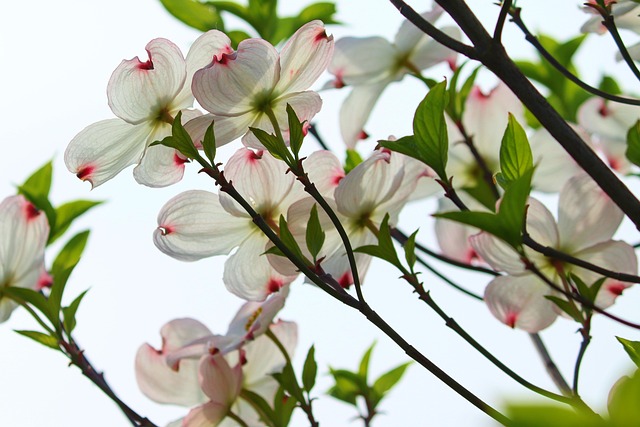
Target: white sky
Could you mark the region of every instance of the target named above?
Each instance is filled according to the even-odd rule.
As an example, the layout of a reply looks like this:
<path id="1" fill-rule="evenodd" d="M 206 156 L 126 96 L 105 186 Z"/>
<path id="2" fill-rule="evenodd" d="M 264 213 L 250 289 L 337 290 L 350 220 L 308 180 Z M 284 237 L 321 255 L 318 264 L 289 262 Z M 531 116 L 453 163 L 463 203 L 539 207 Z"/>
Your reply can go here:
<path id="1" fill-rule="evenodd" d="M 154 37 L 168 37 L 186 51 L 198 34 L 168 15 L 157 0 L 94 2 L 75 0 L 9 2 L 0 13 L 0 114 L 5 155 L 0 156 L 0 197 L 5 197 L 33 170 L 53 157 L 55 166 L 53 200 L 58 203 L 77 198 L 103 199 L 109 202 L 88 215 L 74 229 L 93 228 L 87 252 L 66 289 L 69 300 L 86 288 L 91 289 L 80 309 L 76 338 L 125 403 L 160 425 L 187 413 L 185 409 L 154 404 L 138 392 L 133 373 L 134 354 L 143 341 L 159 346 L 159 328 L 174 317 L 195 317 L 209 326 L 212 331 L 222 333 L 241 301 L 226 292 L 221 282 L 223 257 L 187 264 L 166 257 L 154 248 L 151 238 L 158 209 L 172 196 L 189 188 L 211 188 L 211 182 L 197 175 L 195 167 L 187 168 L 185 181 L 160 191 L 137 186 L 129 169 L 94 191 L 66 171 L 61 157 L 69 140 L 86 125 L 111 116 L 105 94 L 108 77 L 121 60 L 144 55 L 144 45 Z M 127 426 L 117 407 L 74 368 L 68 368 L 64 358 L 15 334 L 10 330 L 35 328 L 34 322 L 19 310 L 0 329 L 0 426 L 39 427 Z M 315 405 L 318 420 L 325 426 L 348 425 L 354 413 L 348 407 L 322 394 L 330 385 L 327 365 L 355 369 L 364 350 L 377 339 L 371 371 L 375 376 L 407 360 L 401 350 L 371 327 L 361 315 L 339 305 L 316 289 L 296 283 L 281 318 L 299 322 L 300 338 L 296 362 L 300 367 L 307 349 L 314 342 L 320 368 Z M 499 408 L 507 398 L 531 396 L 461 341 L 411 293 L 409 287 L 381 263 L 373 263 L 364 291 L 372 306 L 423 353 L 488 403 Z M 493 425 L 489 419 L 416 364 L 380 408 L 386 413 L 376 418 L 375 427 Z M 513 369 L 540 386 L 553 389 L 525 333 L 508 329 L 491 318 L 484 305 L 465 297 L 425 273 L 424 279 L 437 302 L 476 338 Z M 593 323 L 594 340 L 584 361 L 581 388 L 586 399 L 599 410 L 606 404 L 606 391 L 618 377 L 632 368 L 613 335 L 639 340 L 639 334 L 599 317 Z M 339 0 L 339 20 L 349 25 L 330 28 L 334 35 L 382 35 L 391 39 L 402 19 L 390 3 L 382 0 Z M 376 138 L 409 133 L 413 110 L 425 91 L 419 84 L 407 80 L 384 94 L 366 129 Z M 565 37 L 576 34 L 585 17 L 574 2 L 521 0 L 530 28 Z M 561 320 L 542 334 L 565 375 L 570 378 L 579 342 L 574 323 Z M 593 42 L 580 55 L 580 65 L 593 82 L 603 70 L 629 78 L 623 67 L 612 62 L 609 40 L 592 36 Z M 344 93 L 324 92 L 325 106 L 316 123 L 332 146 L 341 149 L 336 114 Z M 421 240 L 433 246 L 432 225 L 419 222 L 431 212 L 433 203 L 419 203 L 403 216 L 408 231 L 422 225 Z M 637 319 L 638 289 L 630 289 L 613 311 Z M 504 37 L 515 56 L 524 57 L 532 52 L 517 31 L 507 30 Z M 486 22 L 493 22 L 497 9 L 491 0 L 472 0 L 468 3 L 480 10 Z M 456 281 L 480 293 L 488 278 L 456 273 Z M 305 4 L 302 0 L 288 0 L 282 10 L 293 11 Z M 297 416 L 292 426 L 307 426 L 304 417 Z M 441 69 L 429 74 L 438 79 L 446 73 Z M 487 72 L 482 84 L 492 84 Z"/>

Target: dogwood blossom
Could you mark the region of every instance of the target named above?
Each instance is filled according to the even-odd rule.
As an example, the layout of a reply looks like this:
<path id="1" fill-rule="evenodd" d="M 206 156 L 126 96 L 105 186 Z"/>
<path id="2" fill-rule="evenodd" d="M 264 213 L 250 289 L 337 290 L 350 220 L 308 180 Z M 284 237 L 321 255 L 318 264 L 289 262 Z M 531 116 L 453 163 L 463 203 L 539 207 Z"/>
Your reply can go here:
<path id="1" fill-rule="evenodd" d="M 243 143 L 248 147 L 265 148 L 249 130 L 251 126 L 273 133 L 275 129 L 268 114 L 274 115 L 282 132 L 286 135 L 288 131 L 286 105 L 291 105 L 301 121 L 309 121 L 321 108 L 322 102 L 317 93 L 307 90 L 327 67 L 334 49 L 333 37 L 326 34 L 323 22 L 315 20 L 306 24 L 296 31 L 279 53 L 270 43 L 261 39 L 248 39 L 239 43 L 237 51 L 230 51 L 216 57 L 194 75 L 193 84 L 193 93 L 201 106 L 212 114 L 195 120 L 186 127 L 192 135 L 201 135 L 213 119 L 218 127 L 223 126 L 225 130 L 216 132 L 216 140 L 221 144 L 235 139 L 243 135 Z M 217 118 L 224 118 L 221 123 Z"/>
<path id="2" fill-rule="evenodd" d="M 611 240 L 624 215 L 619 209 L 589 176 L 582 174 L 569 180 L 560 193 L 557 223 L 544 205 L 533 198 L 529 200 L 526 223 L 528 234 L 539 243 L 608 269 L 615 271 L 633 274 L 637 273 L 637 260 L 633 248 L 625 242 Z M 470 238 L 472 246 L 484 260 L 497 270 L 505 271 L 508 275 L 496 277 L 485 289 L 485 300 L 492 314 L 505 324 L 531 332 L 537 332 L 551 325 L 558 315 L 558 311 L 553 303 L 545 299 L 545 295 L 559 295 L 544 282 L 524 267 L 519 255 L 502 241 L 485 232 Z M 527 249 L 527 257 L 550 279 L 561 287 L 569 272 L 576 275 L 589 286 L 600 278 L 598 274 L 562 261 L 548 258 L 537 252 Z M 601 308 L 607 308 L 631 284 L 608 278 L 604 281 L 594 303 Z"/>
<path id="3" fill-rule="evenodd" d="M 262 256 L 269 240 L 253 221 L 250 215 L 226 193 L 217 194 L 194 189 L 178 195 L 165 204 L 158 216 L 158 227 L 154 234 L 154 242 L 161 251 L 177 259 L 191 261 L 211 256 L 229 254 L 234 248 L 238 249 L 226 260 L 223 281 L 229 291 L 244 299 L 258 301 L 292 281 L 298 274 L 289 276 L 280 274 L 272 268 L 266 257 Z M 307 195 L 291 173 L 287 174 L 286 164 L 273 158 L 269 153 L 242 148 L 235 153 L 226 164 L 224 171 L 225 176 L 272 228 L 277 229 L 280 216 L 285 215 L 289 206 Z M 303 162 L 313 182 L 321 183 L 330 178 L 326 171 L 333 166 L 325 160 L 331 153 L 320 151 L 312 154 Z"/>
<path id="4" fill-rule="evenodd" d="M 81 179 L 88 181 L 95 187 L 111 179 L 128 166 L 135 164 L 134 175 L 137 182 L 152 187 L 159 187 L 173 184 L 182 178 L 186 159 L 175 150 L 162 146 L 148 146 L 153 142 L 171 134 L 171 123 L 178 112 L 183 111 L 185 121 L 202 113 L 187 109 L 193 105 L 193 97 L 190 90 L 191 80 L 194 73 L 215 58 L 220 58 L 231 50 L 229 37 L 215 29 L 202 35 L 194 43 L 185 60 L 179 48 L 169 40 L 160 38 L 152 40 L 146 47 L 149 59 L 144 61 L 136 57 L 130 60 L 123 60 L 113 73 L 108 84 L 107 93 L 110 108 L 118 118 L 105 120 L 90 125 L 73 138 L 65 152 L 65 161 L 67 168 Z"/>
<path id="5" fill-rule="evenodd" d="M 5 198 L 0 205 L 0 288 L 17 287 L 33 289 L 38 289 L 40 276 L 46 275 L 44 265 L 44 251 L 49 233 L 49 226 L 45 214 L 37 209 L 22 196 L 18 195 Z M 15 302 L 7 297 L 0 295 L 0 322 L 6 321 L 17 306 Z"/>
<path id="6" fill-rule="evenodd" d="M 175 319 L 161 328 L 162 350 L 156 350 L 148 344 L 142 345 L 136 356 L 136 378 L 141 391 L 151 399 L 160 403 L 169 403 L 192 408 L 186 416 L 168 425 L 172 427 L 221 426 L 236 426 L 235 422 L 225 417 L 230 409 L 251 427 L 260 425 L 258 416 L 248 404 L 238 398 L 240 391 L 246 389 L 259 394 L 268 401 L 272 401 L 278 386 L 270 374 L 281 370 L 285 362 L 284 357 L 276 346 L 265 336 L 259 336 L 253 341 L 245 341 L 239 349 L 222 349 L 212 347 L 197 356 L 182 358 L 175 363 L 169 361 L 167 357 L 171 352 L 184 346 L 193 347 L 192 341 L 224 342 L 227 337 L 212 334 L 206 326 L 194 319 Z M 269 328 L 281 342 L 291 356 L 297 341 L 297 328 L 294 323 L 281 321 L 272 324 L 270 319 L 264 329 Z"/>
<path id="7" fill-rule="evenodd" d="M 455 64 L 457 54 L 433 40 L 408 21 L 404 21 L 392 43 L 381 37 L 369 37 L 365 38 L 347 37 L 337 40 L 335 54 L 328 71 L 335 76 L 335 80 L 330 83 L 330 87 L 341 88 L 347 85 L 354 86 L 340 109 L 340 127 L 343 139 L 348 148 L 353 148 L 364 133 L 363 129 L 373 108 L 383 91 L 390 83 L 401 80 L 406 74 L 417 73 L 443 61 Z M 436 21 L 442 13 L 442 9 L 438 6 L 433 10 L 423 14 L 424 19 L 432 23 Z M 455 38 L 460 38 L 459 30 L 454 27 L 442 27 L 442 31 Z"/>
<path id="8" fill-rule="evenodd" d="M 636 106 L 604 101 L 602 98 L 593 97 L 584 102 L 578 110 L 578 123 L 591 134 L 602 152 L 611 168 L 621 173 L 629 172 L 631 165 L 625 154 L 627 143 L 626 139 L 628 130 L 633 126 L 640 117 L 640 108 Z"/>

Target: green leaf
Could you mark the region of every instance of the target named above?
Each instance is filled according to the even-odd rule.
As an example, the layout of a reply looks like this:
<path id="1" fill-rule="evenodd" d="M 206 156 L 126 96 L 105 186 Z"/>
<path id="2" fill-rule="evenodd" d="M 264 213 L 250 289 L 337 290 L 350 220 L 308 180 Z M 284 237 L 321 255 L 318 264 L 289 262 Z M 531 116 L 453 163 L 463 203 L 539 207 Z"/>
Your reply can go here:
<path id="1" fill-rule="evenodd" d="M 269 152 L 273 156 L 278 159 L 283 160 L 290 166 L 295 163 L 283 141 L 274 135 L 267 132 L 261 129 L 249 127 L 250 130 Z"/>
<path id="2" fill-rule="evenodd" d="M 88 229 L 77 234 L 69 240 L 56 257 L 51 268 L 51 274 L 53 277 L 53 284 L 49 298 L 50 308 L 56 316 L 60 309 L 63 294 L 66 284 L 71 273 L 79 261 L 85 248 L 90 232 Z"/>
<path id="3" fill-rule="evenodd" d="M 508 125 L 502 139 L 500 150 L 500 161 L 501 177 L 506 181 L 507 185 L 511 182 L 521 177 L 525 173 L 533 168 L 533 157 L 526 134 L 524 130 L 513 115 L 509 113 Z"/>
<path id="4" fill-rule="evenodd" d="M 581 411 L 571 408 L 556 406 L 532 405 L 510 405 L 506 414 L 511 420 L 510 427 L 604 427 L 606 424 L 596 415 L 591 415 Z"/>
<path id="5" fill-rule="evenodd" d="M 401 269 L 403 268 L 399 260 L 391 237 L 390 230 L 388 225 L 389 215 L 387 214 L 381 223 L 378 235 L 378 241 L 377 245 L 368 245 L 357 248 L 353 251 L 367 254 L 384 260 Z"/>
<path id="6" fill-rule="evenodd" d="M 640 166 L 640 119 L 627 131 L 627 148 L 625 154 L 628 159 L 636 166 Z"/>
<path id="7" fill-rule="evenodd" d="M 598 87 L 601 90 L 610 94 L 620 95 L 622 92 L 617 82 L 614 78 L 610 76 L 604 75 L 601 80 Z"/>
<path id="8" fill-rule="evenodd" d="M 403 247 L 405 254 L 405 258 L 409 267 L 412 272 L 417 258 L 415 252 L 415 241 L 418 233 L 417 229 L 406 241 Z"/>
<path id="9" fill-rule="evenodd" d="M 359 365 L 358 374 L 361 378 L 362 377 L 365 383 L 367 382 L 368 376 L 369 365 L 372 352 L 377 342 L 374 342 L 365 352 L 363 356 Z"/>
<path id="10" fill-rule="evenodd" d="M 301 389 L 296 379 L 295 374 L 291 365 L 287 364 L 283 369 L 282 373 L 277 373 L 271 374 L 281 386 L 290 394 L 300 402 L 304 402 L 305 400 Z"/>
<path id="11" fill-rule="evenodd" d="M 419 148 L 422 160 L 434 170 L 442 180 L 448 181 L 445 170 L 448 158 L 448 139 L 447 128 L 444 115 L 445 109 L 448 103 L 448 95 L 446 89 L 446 81 L 443 81 L 432 88 L 423 100 L 419 105 L 414 116 L 413 127 L 416 143 Z"/>
<path id="12" fill-rule="evenodd" d="M 323 21 L 325 25 L 330 24 L 337 24 L 339 21 L 334 20 L 334 16 L 337 12 L 336 5 L 331 2 L 318 2 L 305 7 L 298 15 L 298 21 L 303 24 L 317 19 Z"/>
<path id="13" fill-rule="evenodd" d="M 89 290 L 85 290 L 73 300 L 71 304 L 67 307 L 62 307 L 63 319 L 63 323 L 67 334 L 69 337 L 75 328 L 76 324 L 76 320 L 75 316 L 81 302 L 88 291 Z"/>
<path id="14" fill-rule="evenodd" d="M 241 392 L 241 396 L 246 402 L 250 404 L 252 408 L 256 411 L 261 419 L 268 425 L 273 425 L 276 420 L 276 414 L 267 401 L 263 397 L 256 393 L 250 390 L 243 388 Z"/>
<path id="15" fill-rule="evenodd" d="M 55 210 L 57 219 L 54 230 L 50 233 L 49 240 L 49 244 L 53 243 L 56 240 L 63 234 L 76 219 L 94 207 L 104 203 L 100 201 L 80 200 L 70 201 L 59 206 Z"/>
<path id="16" fill-rule="evenodd" d="M 321 226 L 317 210 L 317 206 L 315 203 L 311 210 L 306 230 L 306 245 L 315 262 L 325 240 L 325 233 Z"/>
<path id="17" fill-rule="evenodd" d="M 47 199 L 49 195 L 51 186 L 53 169 L 52 165 L 52 161 L 49 161 L 33 173 L 20 187 L 26 190 L 34 197 Z"/>
<path id="18" fill-rule="evenodd" d="M 216 147 L 216 142 L 214 130 L 214 121 L 209 126 L 205 132 L 204 138 L 202 141 L 203 150 L 206 156 L 212 164 L 210 165 L 215 165 Z"/>
<path id="19" fill-rule="evenodd" d="M 526 211 L 527 204 L 531 188 L 531 182 L 534 171 L 533 167 L 511 183 L 511 184 L 505 191 L 498 209 L 497 218 L 504 235 L 503 239 L 512 246 L 517 249 L 521 247 L 522 241 L 522 233 L 525 227 Z"/>
<path id="20" fill-rule="evenodd" d="M 191 137 L 184 128 L 181 122 L 182 117 L 182 113 L 180 110 L 177 114 L 172 123 L 172 135 L 164 138 L 162 141 L 156 141 L 151 144 L 151 146 L 160 145 L 166 146 L 177 150 L 188 159 L 198 159 L 200 155 L 191 138 Z"/>
<path id="21" fill-rule="evenodd" d="M 237 48 L 238 44 L 243 41 L 247 39 L 251 38 L 251 35 L 244 31 L 238 30 L 234 30 L 226 32 L 227 36 L 230 38 L 233 48 Z"/>
<path id="22" fill-rule="evenodd" d="M 59 350 L 58 339 L 50 335 L 40 332 L 36 331 L 24 330 L 15 330 L 15 332 L 19 334 L 29 338 L 39 343 L 55 350 Z"/>
<path id="23" fill-rule="evenodd" d="M 344 169 L 346 174 L 347 174 L 357 166 L 364 161 L 358 152 L 352 149 L 346 149 L 346 157 Z"/>
<path id="24" fill-rule="evenodd" d="M 284 387 L 280 386 L 275 394 L 273 404 L 274 420 L 273 427 L 285 427 L 289 425 L 292 414 L 297 405 L 298 401 L 294 397 L 285 394 Z"/>
<path id="25" fill-rule="evenodd" d="M 160 0 L 165 9 L 180 21 L 198 30 L 205 32 L 211 29 L 218 29 L 224 32 L 224 24 L 222 19 L 216 8 L 211 7 L 204 4 L 197 0 Z"/>
<path id="26" fill-rule="evenodd" d="M 317 364 L 315 360 L 315 350 L 314 346 L 311 346 L 307 354 L 303 369 L 302 376 L 302 381 L 305 391 L 310 392 L 313 388 L 315 384 L 316 380 L 317 372 Z"/>
<path id="27" fill-rule="evenodd" d="M 555 296 L 547 295 L 544 297 L 554 303 L 557 307 L 576 321 L 576 322 L 581 323 L 584 321 L 582 314 L 577 307 L 573 304 L 564 299 Z"/>
<path id="28" fill-rule="evenodd" d="M 327 393 L 337 399 L 355 406 L 357 405 L 356 399 L 358 395 L 362 395 L 363 390 L 367 390 L 368 388 L 362 377 L 352 372 L 345 370 L 335 370 L 330 367 L 330 372 L 334 378 L 335 382 L 334 386 L 331 387 Z"/>
<path id="29" fill-rule="evenodd" d="M 294 154 L 295 158 L 298 159 L 298 155 L 301 148 L 304 137 L 303 126 L 304 122 L 300 122 L 298 117 L 293 109 L 290 104 L 286 104 L 286 110 L 288 118 L 288 122 L 290 133 L 290 145 L 291 149 Z"/>
<path id="30" fill-rule="evenodd" d="M 620 337 L 616 337 L 619 342 L 623 345 L 623 347 L 628 354 L 631 359 L 636 365 L 636 366 L 640 368 L 640 342 L 636 341 L 631 341 Z"/>
<path id="31" fill-rule="evenodd" d="M 228 12 L 251 24 L 251 15 L 249 10 L 244 6 L 232 1 L 206 1 L 202 3 L 219 11 L 223 11 Z"/>
<path id="32" fill-rule="evenodd" d="M 289 229 L 286 221 L 283 215 L 281 215 L 279 220 L 279 224 L 280 238 L 290 251 L 294 253 L 298 258 L 304 260 L 305 258 L 300 249 L 297 242 L 292 234 Z"/>
<path id="33" fill-rule="evenodd" d="M 373 403 L 375 408 L 386 393 L 399 382 L 411 362 L 408 362 L 388 371 L 379 377 L 374 383 L 372 387 L 374 391 L 377 398 Z"/>
<path id="34" fill-rule="evenodd" d="M 48 198 L 48 195 L 44 193 L 44 188 L 36 188 L 36 184 L 29 184 L 25 183 L 25 185 L 19 186 L 17 187 L 18 193 L 22 195 L 39 210 L 45 213 L 50 229 L 50 235 L 56 224 L 57 220 L 57 215 L 55 210 Z"/>
<path id="35" fill-rule="evenodd" d="M 44 315 L 54 324 L 58 324 L 57 312 L 52 314 L 49 308 L 49 303 L 46 297 L 41 293 L 31 289 L 15 287 L 4 287 L 0 289 L 0 294 L 8 297 L 16 301 L 23 301 L 29 304 Z"/>
<path id="36" fill-rule="evenodd" d="M 608 406 L 611 426 L 620 427 L 640 426 L 640 405 L 637 404 L 640 402 L 640 372 L 638 370 L 630 377 L 623 377 L 615 384 L 610 393 L 610 397 L 608 401 Z"/>

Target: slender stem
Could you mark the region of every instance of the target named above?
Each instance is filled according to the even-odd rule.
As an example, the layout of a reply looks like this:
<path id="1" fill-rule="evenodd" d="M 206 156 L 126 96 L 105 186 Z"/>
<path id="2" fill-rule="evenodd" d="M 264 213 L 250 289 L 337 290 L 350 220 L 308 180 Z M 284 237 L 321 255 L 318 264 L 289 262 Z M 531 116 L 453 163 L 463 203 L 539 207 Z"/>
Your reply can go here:
<path id="1" fill-rule="evenodd" d="M 640 278 L 639 276 L 626 273 L 616 272 L 577 258 L 553 248 L 542 245 L 531 238 L 529 234 L 524 233 L 523 238 L 523 243 L 532 249 L 550 258 L 560 260 L 586 269 L 600 274 L 607 277 L 626 282 L 636 283 L 640 283 Z"/>
<path id="2" fill-rule="evenodd" d="M 462 262 L 435 252 L 417 242 L 416 241 L 415 247 L 425 254 L 451 265 L 465 269 L 495 276 L 499 276 L 501 274 L 488 268 L 473 265 Z M 392 237 L 402 245 L 408 240 L 408 236 L 402 231 L 394 227 L 391 231 Z"/>
<path id="3" fill-rule="evenodd" d="M 586 83 L 572 73 L 557 60 L 551 53 L 547 51 L 537 38 L 530 31 L 525 24 L 521 17 L 521 12 L 520 8 L 515 8 L 511 14 L 513 22 L 518 26 L 525 36 L 525 38 L 540 54 L 549 63 L 566 78 L 581 88 L 590 93 L 611 101 L 631 105 L 640 105 L 640 99 L 629 98 L 620 96 L 603 91 Z"/>
<path id="4" fill-rule="evenodd" d="M 441 44 L 472 59 L 476 59 L 476 53 L 474 48 L 458 41 L 438 29 L 432 24 L 426 20 L 410 6 L 401 0 L 390 0 L 391 3 L 398 9 L 401 14 L 425 33 Z"/>
<path id="5" fill-rule="evenodd" d="M 314 136 L 314 137 L 322 149 L 329 151 L 330 151 L 329 147 L 326 144 L 324 140 L 320 135 L 314 123 L 311 123 L 308 129 L 309 133 Z"/>
<path id="6" fill-rule="evenodd" d="M 573 391 L 574 395 L 579 396 L 578 390 L 579 376 L 581 364 L 587 348 L 591 341 L 590 330 L 591 315 L 589 315 L 585 321 L 582 328 L 581 327 L 580 332 L 583 338 L 580 347 L 574 369 L 573 387 Z"/>
<path id="7" fill-rule="evenodd" d="M 31 306 L 24 301 L 15 297 L 7 295 L 7 297 L 11 299 L 18 304 L 24 308 L 40 325 L 44 329 L 53 337 L 59 337 L 59 334 L 56 332 L 45 323 Z"/>
<path id="8" fill-rule="evenodd" d="M 607 29 L 611 35 L 615 42 L 622 57 L 626 63 L 630 70 L 631 70 L 638 80 L 640 80 L 640 71 L 637 67 L 633 59 L 630 55 L 619 33 L 616 24 L 615 26 L 614 16 L 609 13 L 607 15 L 603 15 L 603 24 Z"/>
<path id="9" fill-rule="evenodd" d="M 103 374 L 96 371 L 77 344 L 76 341 L 71 338 L 69 342 L 61 341 L 61 344 L 68 356 L 71 362 L 81 370 L 82 374 L 90 380 L 104 392 L 120 409 L 128 419 L 133 426 L 138 427 L 158 427 L 148 419 L 139 415 L 119 398 L 111 388 L 104 378 Z"/>
<path id="10" fill-rule="evenodd" d="M 502 32 L 505 24 L 506 18 L 508 15 L 512 5 L 512 0 L 503 0 L 502 3 L 501 8 L 496 25 L 494 31 L 493 39 L 497 42 L 501 42 Z"/>
<path id="11" fill-rule="evenodd" d="M 249 425 L 237 415 L 230 410 L 229 411 L 227 414 L 227 416 L 233 420 L 239 425 L 242 427 L 249 427 Z"/>
<path id="12" fill-rule="evenodd" d="M 529 335 L 538 353 L 543 361 L 544 367 L 554 383 L 563 395 L 572 395 L 572 390 L 557 367 L 540 336 L 538 333 L 531 333 Z"/>
<path id="13" fill-rule="evenodd" d="M 472 292 L 458 285 L 431 266 L 419 256 L 416 256 L 416 261 L 422 265 L 430 271 L 435 275 L 455 289 L 479 301 L 483 301 L 483 297 Z"/>

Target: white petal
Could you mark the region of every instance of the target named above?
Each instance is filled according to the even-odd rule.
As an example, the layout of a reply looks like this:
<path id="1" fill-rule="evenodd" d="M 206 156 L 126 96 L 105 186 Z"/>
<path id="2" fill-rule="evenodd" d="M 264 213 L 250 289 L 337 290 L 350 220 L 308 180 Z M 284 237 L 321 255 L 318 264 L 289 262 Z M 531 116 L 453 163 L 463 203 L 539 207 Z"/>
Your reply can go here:
<path id="1" fill-rule="evenodd" d="M 82 180 L 89 181 L 94 188 L 116 176 L 121 171 L 128 166 L 138 163 L 144 152 L 147 140 L 153 129 L 149 124 L 132 125 L 119 119 L 109 119 L 92 124 L 75 136 L 68 146 L 65 152 L 65 163 L 68 169 Z"/>
<path id="2" fill-rule="evenodd" d="M 408 20 L 405 20 L 396 34 L 394 44 L 399 50 L 401 52 L 406 54 L 412 51 L 420 41 L 423 38 L 427 37 L 424 33 Z M 432 24 L 442 15 L 443 10 L 440 6 L 436 5 L 432 10 L 421 14 L 422 18 Z"/>
<path id="3" fill-rule="evenodd" d="M 210 398 L 212 402 L 227 408 L 237 399 L 242 387 L 242 365 L 239 363 L 232 368 L 221 353 L 204 355 L 200 360 L 199 365 L 199 376 L 200 384 L 204 393 Z"/>
<path id="4" fill-rule="evenodd" d="M 343 167 L 337 157 L 331 151 L 321 150 L 313 152 L 303 163 L 303 166 L 308 175 L 310 180 L 321 194 L 326 197 L 333 198 L 333 194 L 340 181 L 344 178 L 345 174 Z"/>
<path id="5" fill-rule="evenodd" d="M 569 180 L 560 193 L 559 205 L 558 224 L 560 235 L 560 248 L 565 251 L 571 253 L 604 241 L 610 240 L 623 219 L 623 213 L 594 181 L 587 174 L 581 174 Z"/>
<path id="6" fill-rule="evenodd" d="M 182 427 L 213 427 L 218 426 L 221 421 L 226 417 L 229 407 L 215 402 L 210 402 L 193 408 L 182 421 Z"/>
<path id="7" fill-rule="evenodd" d="M 499 271 L 504 271 L 512 275 L 519 275 L 525 272 L 523 264 L 517 252 L 510 246 L 503 241 L 486 232 L 482 232 L 469 238 L 469 243 L 480 256 L 485 261 L 493 268 Z"/>
<path id="8" fill-rule="evenodd" d="M 138 183 L 155 188 L 168 186 L 180 181 L 184 174 L 185 164 L 188 160 L 173 148 L 157 145 L 148 147 L 139 165 L 134 168 L 134 177 Z"/>
<path id="9" fill-rule="evenodd" d="M 340 244 L 336 251 L 331 254 L 320 264 L 324 271 L 329 274 L 344 288 L 347 288 L 354 284 L 352 270 L 342 244 Z M 367 228 L 359 228 L 355 230 L 347 230 L 350 243 L 353 249 L 363 246 L 377 243 L 377 239 Z M 356 252 L 355 257 L 359 279 L 363 282 L 372 258 L 368 255 Z"/>
<path id="10" fill-rule="evenodd" d="M 272 323 L 274 318 L 284 306 L 287 297 L 289 293 L 289 286 L 285 285 L 279 291 L 272 294 L 263 302 L 258 302 L 250 301 L 244 304 L 236 314 L 230 324 L 227 333 L 227 337 L 239 336 L 243 344 L 245 340 L 251 340 L 265 333 Z"/>
<path id="11" fill-rule="evenodd" d="M 244 240 L 252 230 L 252 225 L 249 218 L 238 218 L 228 214 L 219 203 L 217 194 L 199 190 L 193 190 L 182 193 L 168 201 L 161 210 L 158 216 L 158 227 L 154 232 L 154 242 L 161 251 L 177 259 L 185 261 L 192 261 L 209 256 L 227 254 Z"/>
<path id="12" fill-rule="evenodd" d="M 363 38 L 345 37 L 338 40 L 335 45 L 334 55 L 329 68 L 329 72 L 336 76 L 337 85 L 355 85 L 372 83 L 389 77 L 397 59 L 397 50 L 385 39 L 381 37 L 369 37 Z"/>
<path id="13" fill-rule="evenodd" d="M 365 125 L 373 108 L 386 86 L 390 83 L 391 79 L 385 79 L 375 83 L 367 84 L 355 86 L 345 100 L 340 109 L 340 129 L 342 137 L 347 147 L 353 149 L 358 141 L 362 138 Z"/>
<path id="14" fill-rule="evenodd" d="M 500 321 L 513 328 L 522 329 L 531 333 L 539 332 L 552 324 L 557 316 L 552 303 L 543 297 L 550 294 L 550 288 L 533 275 L 528 275 L 518 277 L 510 276 L 503 276 L 495 278 L 487 287 L 484 295 L 486 304 L 493 315 Z"/>
<path id="15" fill-rule="evenodd" d="M 296 92 L 305 90 L 311 86 L 326 69 L 332 57 L 334 46 L 333 36 L 327 36 L 323 23 L 317 19 L 306 24 L 296 31 L 283 48 L 280 54 L 280 64 L 281 68 L 280 79 L 275 89 L 276 94 Z"/>
<path id="16" fill-rule="evenodd" d="M 146 47 L 149 57 L 148 61 L 143 62 L 137 57 L 130 60 L 123 60 L 113 73 L 110 79 L 107 91 L 110 107 L 116 116 L 132 124 L 155 120 L 163 111 L 173 109 L 171 103 L 183 87 L 186 75 L 186 65 L 182 54 L 177 46 L 168 40 L 159 38 L 148 43 Z"/>
<path id="17" fill-rule="evenodd" d="M 559 243 L 559 233 L 553 216 L 549 210 L 540 202 L 533 198 L 529 198 L 528 203 L 526 222 L 527 231 L 532 238 L 537 242 L 545 246 L 557 247 Z"/>
<path id="18" fill-rule="evenodd" d="M 174 104 L 180 108 L 184 108 L 193 104 L 193 96 L 191 90 L 192 80 L 195 72 L 210 64 L 217 59 L 221 58 L 223 53 L 230 54 L 233 52 L 230 40 L 227 35 L 217 30 L 210 30 L 196 39 L 192 45 L 186 57 L 186 68 L 187 72 L 184 86 L 182 90 L 176 97 Z"/>
<path id="19" fill-rule="evenodd" d="M 268 336 L 261 336 L 244 347 L 247 362 L 243 369 L 244 379 L 244 387 L 255 392 L 254 386 L 272 373 L 281 372 L 286 362 L 280 350 Z M 271 330 L 281 343 L 291 358 L 293 358 L 296 345 L 298 332 L 297 325 L 293 322 L 288 322 L 280 321 L 270 326 Z"/>
<path id="20" fill-rule="evenodd" d="M 424 70 L 441 62 L 446 61 L 451 64 L 456 64 L 457 53 L 430 38 L 425 36 L 420 39 L 413 50 L 408 60 L 412 64 L 419 70 Z M 446 26 L 439 30 L 457 40 L 461 39 L 460 30 L 456 27 Z"/>
<path id="21" fill-rule="evenodd" d="M 235 253 L 229 257 L 225 263 L 223 281 L 230 292 L 239 297 L 251 301 L 262 301 L 270 294 L 277 291 L 296 277 L 284 276 L 278 273 L 273 269 L 264 254 L 267 238 L 258 230 L 243 242 Z"/>
<path id="22" fill-rule="evenodd" d="M 260 97 L 264 97 L 271 93 L 279 78 L 279 70 L 278 55 L 274 47 L 262 39 L 248 39 L 240 42 L 237 52 L 223 57 L 209 66 L 196 72 L 194 76 L 192 89 L 195 97 L 203 108 L 214 114 L 222 116 L 237 116 L 254 110 Z"/>
<path id="23" fill-rule="evenodd" d="M 235 117 L 223 117 L 215 116 L 211 114 L 207 114 L 193 119 L 186 123 L 185 128 L 190 135 L 196 146 L 200 146 L 208 127 L 214 122 L 214 133 L 217 147 L 222 146 L 238 138 L 247 132 L 249 127 L 253 121 L 253 116 L 248 114 Z"/>

